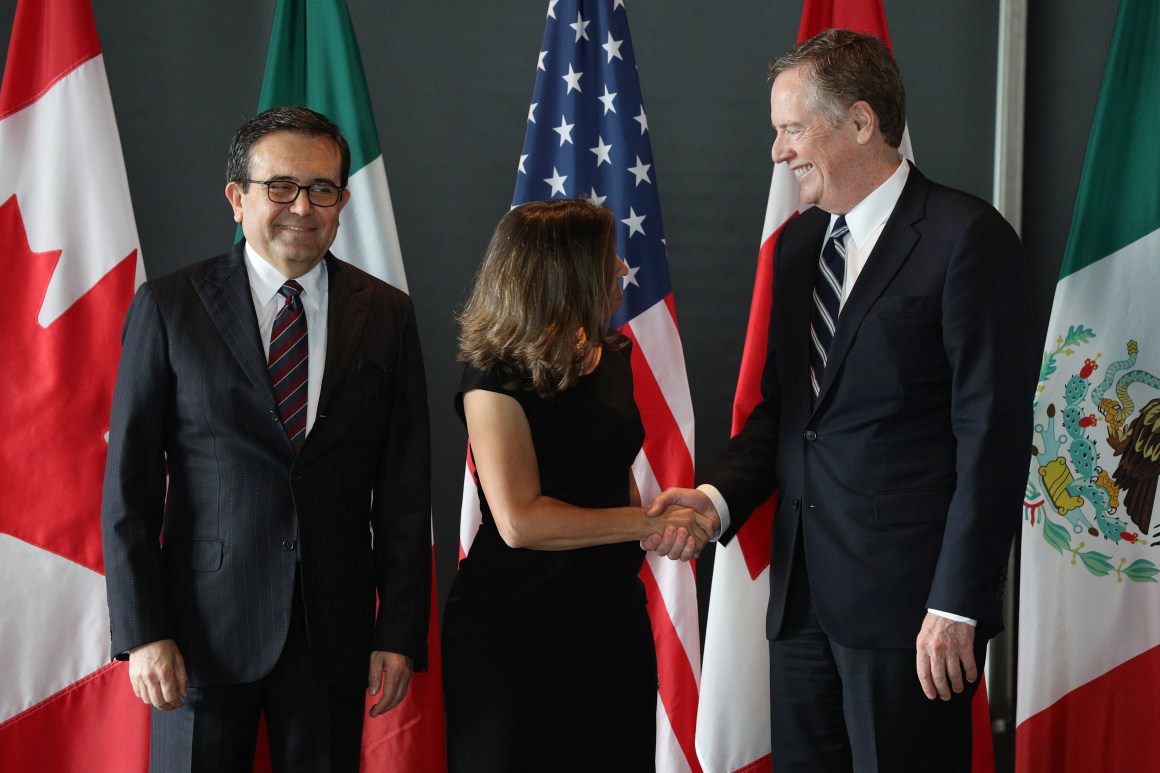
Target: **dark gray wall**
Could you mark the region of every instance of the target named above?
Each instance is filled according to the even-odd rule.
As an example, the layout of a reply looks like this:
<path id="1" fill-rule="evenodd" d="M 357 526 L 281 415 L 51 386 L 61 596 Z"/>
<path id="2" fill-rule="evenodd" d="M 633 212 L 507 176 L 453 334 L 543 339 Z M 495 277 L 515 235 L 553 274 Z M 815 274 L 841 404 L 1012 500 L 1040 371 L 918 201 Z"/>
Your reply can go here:
<path id="1" fill-rule="evenodd" d="M 410 287 L 419 313 L 433 411 L 436 533 L 440 584 L 445 591 L 454 569 L 465 435 L 449 405 L 457 379 L 453 317 L 491 230 L 510 202 L 543 26 L 545 2 L 442 3 L 425 0 L 349 0 L 372 93 Z M 802 0 L 629 0 L 628 7 L 649 122 L 670 254 L 673 282 L 697 420 L 697 459 L 710 459 L 725 443 L 771 169 L 766 63 L 794 43 Z M 114 101 L 147 271 L 151 276 L 223 251 L 235 232 L 222 191 L 225 149 L 235 126 L 255 111 L 268 41 L 274 0 L 171 0 L 163 3 L 93 0 Z M 1037 320 L 1045 327 L 1117 0 L 1031 0 L 1028 54 L 1028 99 L 1024 236 L 1034 271 Z M 991 198 L 998 3 L 975 0 L 885 0 L 895 52 L 909 89 L 909 123 L 918 163 L 928 177 Z M 0 53 L 6 53 L 15 0 L 0 0 Z"/>

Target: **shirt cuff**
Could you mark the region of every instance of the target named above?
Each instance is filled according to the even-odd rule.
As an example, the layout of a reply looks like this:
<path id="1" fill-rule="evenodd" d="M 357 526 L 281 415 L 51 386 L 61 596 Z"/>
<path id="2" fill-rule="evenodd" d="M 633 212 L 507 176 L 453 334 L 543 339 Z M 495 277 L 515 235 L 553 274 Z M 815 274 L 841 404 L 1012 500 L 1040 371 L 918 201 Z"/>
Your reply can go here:
<path id="1" fill-rule="evenodd" d="M 970 618 L 934 609 L 927 608 L 929 612 L 954 621 L 966 623 L 973 627 L 977 627 L 977 620 Z"/>
<path id="2" fill-rule="evenodd" d="M 716 533 L 711 537 L 710 541 L 716 542 L 722 533 L 728 529 L 730 522 L 729 508 L 723 497 L 717 488 L 710 484 L 702 484 L 696 487 L 701 492 L 706 494 L 715 507 L 720 518 L 720 526 Z"/>

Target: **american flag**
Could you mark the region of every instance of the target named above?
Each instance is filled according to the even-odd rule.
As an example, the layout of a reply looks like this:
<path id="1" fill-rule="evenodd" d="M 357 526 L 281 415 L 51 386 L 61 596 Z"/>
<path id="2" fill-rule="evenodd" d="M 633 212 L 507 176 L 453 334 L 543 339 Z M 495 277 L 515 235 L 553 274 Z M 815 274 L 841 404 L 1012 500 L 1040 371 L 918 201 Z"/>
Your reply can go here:
<path id="1" fill-rule="evenodd" d="M 636 399 L 646 428 L 646 441 L 633 468 L 644 502 L 669 486 L 691 486 L 693 481 L 693 413 L 674 307 L 647 114 L 642 100 L 624 0 L 549 0 L 544 39 L 538 55 L 535 86 L 527 117 L 527 131 L 519 159 L 513 204 L 557 198 L 586 198 L 613 210 L 617 219 L 617 252 L 629 267 L 623 280 L 624 302 L 612 323 L 635 342 L 632 355 Z M 700 771 L 694 747 L 700 664 L 699 632 L 693 566 L 649 555 L 640 575 L 646 587 L 657 650 L 660 682 L 657 716 L 657 771 Z M 461 545 L 467 549 L 479 520 L 474 482 L 469 469 L 465 478 Z"/>

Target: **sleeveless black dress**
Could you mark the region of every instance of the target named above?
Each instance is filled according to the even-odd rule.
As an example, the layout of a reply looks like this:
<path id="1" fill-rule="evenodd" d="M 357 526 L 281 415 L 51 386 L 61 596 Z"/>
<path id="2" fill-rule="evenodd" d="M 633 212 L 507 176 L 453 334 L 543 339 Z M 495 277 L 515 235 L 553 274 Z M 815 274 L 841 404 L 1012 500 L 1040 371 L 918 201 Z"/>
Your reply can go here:
<path id="1" fill-rule="evenodd" d="M 636 542 L 558 551 L 512 549 L 500 538 L 483 490 L 479 489 L 483 520 L 467 557 L 461 562 L 443 614 L 442 653 L 450 770 L 454 773 L 519 773 L 523 771 L 653 771 L 658 670 L 643 586 L 638 577 L 644 555 Z M 548 399 L 519 388 L 510 373 L 498 368 L 483 372 L 467 367 L 455 403 L 462 419 L 462 393 L 483 388 L 517 399 L 529 421 L 544 495 L 581 507 L 615 507 L 629 504 L 629 469 L 643 443 L 643 426 L 634 401 L 628 346 L 620 350 L 605 348 L 599 365 L 573 388 Z"/>

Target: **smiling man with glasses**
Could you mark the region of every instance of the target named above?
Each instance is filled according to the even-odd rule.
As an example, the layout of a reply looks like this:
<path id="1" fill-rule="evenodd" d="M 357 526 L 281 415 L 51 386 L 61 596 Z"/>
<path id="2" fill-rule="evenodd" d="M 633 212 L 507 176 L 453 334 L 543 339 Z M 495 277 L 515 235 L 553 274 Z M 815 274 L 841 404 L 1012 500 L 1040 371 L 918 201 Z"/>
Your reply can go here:
<path id="1" fill-rule="evenodd" d="M 350 150 L 336 125 L 306 107 L 268 110 L 240 127 L 230 147 L 225 193 L 245 238 L 229 252 L 143 284 L 128 313 L 110 427 L 102 518 L 113 657 L 129 660 L 132 689 L 152 708 L 151 771 L 251 770 L 260 715 L 265 715 L 274 770 L 358 771 L 365 689 L 378 698 L 370 714 L 376 717 L 403 700 L 413 670 L 425 668 L 430 591 L 430 463 L 426 389 L 414 314 L 409 296 L 330 254 L 348 193 Z"/>
<path id="2" fill-rule="evenodd" d="M 259 125 L 248 131 L 243 126 L 231 152 L 227 168 L 228 181 L 225 193 L 233 209 L 235 221 L 241 224 L 250 251 L 266 261 L 288 279 L 296 279 L 318 266 L 337 234 L 340 213 L 349 199 L 345 186 L 350 164 L 349 147 L 342 136 L 296 131 L 266 131 Z"/>

